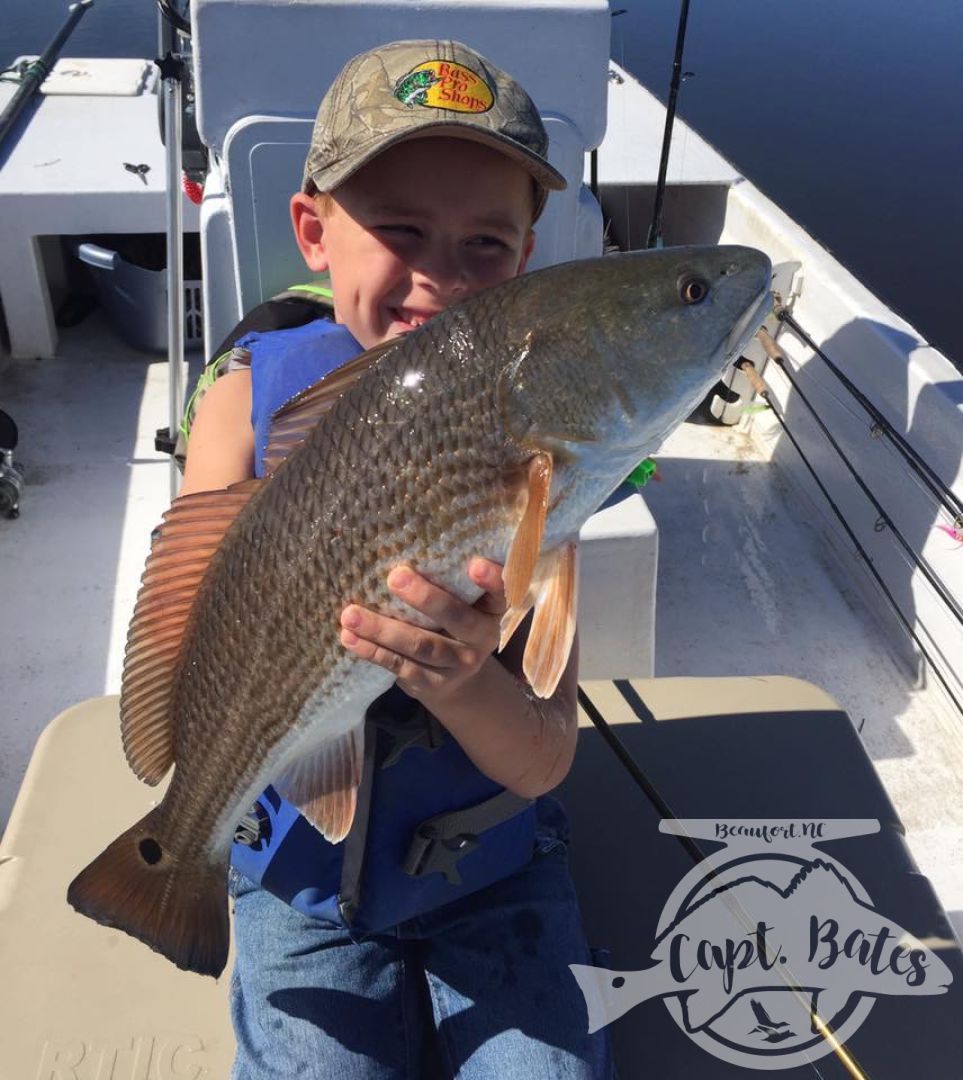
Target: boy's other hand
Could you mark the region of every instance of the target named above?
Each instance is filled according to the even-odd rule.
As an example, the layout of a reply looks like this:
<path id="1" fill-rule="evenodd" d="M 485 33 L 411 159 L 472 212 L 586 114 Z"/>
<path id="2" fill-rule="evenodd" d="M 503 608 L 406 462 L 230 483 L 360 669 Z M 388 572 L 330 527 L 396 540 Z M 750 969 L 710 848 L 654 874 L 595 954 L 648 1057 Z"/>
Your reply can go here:
<path id="1" fill-rule="evenodd" d="M 449 593 L 406 566 L 395 567 L 386 579 L 394 595 L 437 625 L 439 630 L 428 630 L 397 618 L 385 616 L 357 605 L 348 605 L 341 614 L 341 642 L 350 652 L 395 673 L 400 688 L 432 711 L 463 691 L 483 667 L 499 644 L 501 618 L 507 607 L 500 565 L 482 558 L 474 558 L 468 567 L 468 577 L 486 592 L 472 605 Z"/>

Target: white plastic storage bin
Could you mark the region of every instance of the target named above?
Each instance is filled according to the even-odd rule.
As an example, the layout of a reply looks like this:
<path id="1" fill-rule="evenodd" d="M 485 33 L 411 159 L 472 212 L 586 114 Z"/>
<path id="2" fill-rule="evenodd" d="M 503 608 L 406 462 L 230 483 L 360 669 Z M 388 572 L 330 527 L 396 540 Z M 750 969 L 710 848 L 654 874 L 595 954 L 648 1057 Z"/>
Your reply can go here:
<path id="1" fill-rule="evenodd" d="M 144 351 L 167 352 L 168 333 L 166 249 L 164 237 L 152 235 L 140 237 L 121 236 L 82 243 L 77 248 L 78 258 L 90 268 L 100 302 L 113 326 L 128 344 Z M 185 350 L 201 349 L 203 345 L 203 315 L 199 249 L 197 233 L 185 236 L 185 273 L 184 288 Z"/>

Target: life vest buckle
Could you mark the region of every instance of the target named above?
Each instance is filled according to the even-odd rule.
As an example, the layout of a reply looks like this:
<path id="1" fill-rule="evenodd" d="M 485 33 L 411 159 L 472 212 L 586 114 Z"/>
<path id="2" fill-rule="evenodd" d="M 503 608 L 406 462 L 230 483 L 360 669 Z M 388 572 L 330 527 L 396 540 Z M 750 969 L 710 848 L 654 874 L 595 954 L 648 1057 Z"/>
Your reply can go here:
<path id="1" fill-rule="evenodd" d="M 533 800 L 523 798 L 504 788 L 500 793 L 477 805 L 436 816 L 423 822 L 416 828 L 404 866 L 405 872 L 411 876 L 420 876 L 433 872 L 442 872 L 449 884 L 462 884 L 457 867 L 458 861 L 479 846 L 479 834 L 508 820 L 532 805 Z"/>
<path id="2" fill-rule="evenodd" d="M 471 833 L 460 833 L 450 837 L 432 821 L 422 823 L 415 831 L 405 864 L 405 872 L 411 876 L 421 876 L 433 872 L 442 872 L 449 884 L 459 885 L 462 881 L 456 863 L 466 854 L 478 847 L 478 837 Z"/>
<path id="3" fill-rule="evenodd" d="M 245 814 L 236 825 L 233 841 L 250 847 L 260 839 L 260 822 L 253 812 L 253 808 Z"/>
<path id="4" fill-rule="evenodd" d="M 266 841 L 270 840 L 272 831 L 268 814 L 259 801 L 255 801 L 247 812 L 242 817 L 236 825 L 234 835 L 234 842 L 251 848 L 255 850 L 260 850 L 262 840 Z"/>

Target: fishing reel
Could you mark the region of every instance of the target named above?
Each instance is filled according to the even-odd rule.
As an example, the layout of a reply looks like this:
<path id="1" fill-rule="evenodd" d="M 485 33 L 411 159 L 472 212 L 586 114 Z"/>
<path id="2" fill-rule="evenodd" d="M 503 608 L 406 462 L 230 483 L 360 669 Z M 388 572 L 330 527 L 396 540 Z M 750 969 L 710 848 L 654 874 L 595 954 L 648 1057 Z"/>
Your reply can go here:
<path id="1" fill-rule="evenodd" d="M 24 485 L 22 468 L 13 459 L 13 452 L 18 440 L 18 429 L 12 418 L 0 409 L 0 515 L 13 519 L 19 517 L 19 505 Z"/>

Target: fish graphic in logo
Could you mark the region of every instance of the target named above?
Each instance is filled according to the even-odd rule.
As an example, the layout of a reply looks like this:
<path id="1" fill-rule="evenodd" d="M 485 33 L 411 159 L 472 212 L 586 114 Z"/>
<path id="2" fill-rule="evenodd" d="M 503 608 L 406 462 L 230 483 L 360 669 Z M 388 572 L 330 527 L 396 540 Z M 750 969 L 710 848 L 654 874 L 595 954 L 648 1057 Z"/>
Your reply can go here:
<path id="1" fill-rule="evenodd" d="M 813 847 L 813 843 L 879 831 L 878 821 L 788 822 L 718 822 L 691 820 L 661 822 L 660 831 L 724 841 L 727 846 L 693 867 L 668 898 L 659 924 L 650 967 L 640 971 L 614 971 L 586 965 L 569 965 L 587 1003 L 590 1033 L 608 1024 L 642 1002 L 660 996 L 676 1022 L 701 1048 L 733 1064 L 756 1069 L 788 1068 L 834 1052 L 832 1042 L 824 1036 L 826 1024 L 842 1044 L 860 1027 L 879 996 L 920 996 L 946 993 L 953 976 L 936 952 L 876 910 L 862 885 L 832 857 Z"/>
<path id="2" fill-rule="evenodd" d="M 416 69 L 403 78 L 395 87 L 394 96 L 403 103 L 409 107 L 426 104 L 429 89 L 441 81 L 434 71 L 426 69 Z"/>
<path id="3" fill-rule="evenodd" d="M 445 109 L 461 112 L 479 113 L 488 111 L 494 103 L 493 93 L 487 82 L 479 75 L 463 65 L 443 60 L 432 60 L 421 64 L 408 73 L 397 83 L 393 92 L 395 98 L 411 108 L 416 106 Z"/>

